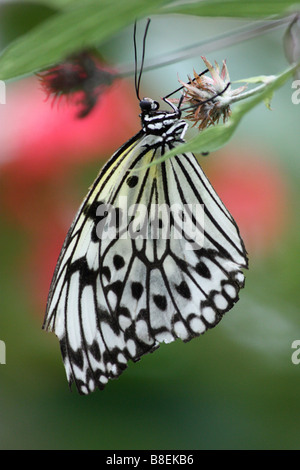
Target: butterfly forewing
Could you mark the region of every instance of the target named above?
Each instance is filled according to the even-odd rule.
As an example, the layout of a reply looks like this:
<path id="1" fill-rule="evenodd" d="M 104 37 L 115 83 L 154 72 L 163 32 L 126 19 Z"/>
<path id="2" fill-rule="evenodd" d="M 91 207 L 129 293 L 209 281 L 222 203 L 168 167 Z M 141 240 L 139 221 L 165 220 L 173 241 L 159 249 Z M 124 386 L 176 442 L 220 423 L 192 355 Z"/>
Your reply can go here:
<path id="1" fill-rule="evenodd" d="M 157 348 L 161 342 L 169 343 L 177 338 L 187 341 L 213 327 L 238 299 L 238 291 L 245 284 L 242 269 L 247 267 L 246 252 L 236 224 L 208 181 L 193 153 L 180 154 L 157 165 L 148 165 L 182 140 L 187 125 L 174 113 L 158 113 L 153 117 L 144 117 L 144 129 L 112 156 L 101 172 L 78 212 L 65 241 L 51 285 L 44 328 L 55 332 L 59 339 L 69 383 L 75 382 L 80 393 L 89 393 L 97 387 L 103 388 L 109 379 L 118 377 L 126 367 L 129 359 L 136 361 L 144 354 Z"/>

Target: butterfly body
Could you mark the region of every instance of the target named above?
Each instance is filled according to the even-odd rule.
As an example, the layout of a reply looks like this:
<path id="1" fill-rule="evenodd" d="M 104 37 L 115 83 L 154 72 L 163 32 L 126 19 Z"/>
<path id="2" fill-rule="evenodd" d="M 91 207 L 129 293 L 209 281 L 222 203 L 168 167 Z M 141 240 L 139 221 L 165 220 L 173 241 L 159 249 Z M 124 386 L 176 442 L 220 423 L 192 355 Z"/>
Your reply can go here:
<path id="1" fill-rule="evenodd" d="M 80 393 L 87 394 L 97 387 L 102 389 L 109 379 L 118 377 L 127 366 L 128 360 L 138 361 L 145 353 L 153 351 L 163 342 L 168 343 L 178 338 L 187 341 L 215 326 L 238 299 L 238 292 L 244 284 L 242 269 L 247 267 L 246 252 L 236 224 L 205 176 L 193 153 L 179 154 L 158 164 L 151 164 L 168 150 L 183 141 L 187 125 L 181 118 L 180 110 L 171 104 L 172 112 L 160 111 L 156 102 L 149 99 L 140 100 L 142 129 L 116 152 L 103 168 L 79 210 L 65 240 L 53 278 L 48 300 L 44 328 L 55 332 L 59 339 L 69 384 L 75 383 Z"/>

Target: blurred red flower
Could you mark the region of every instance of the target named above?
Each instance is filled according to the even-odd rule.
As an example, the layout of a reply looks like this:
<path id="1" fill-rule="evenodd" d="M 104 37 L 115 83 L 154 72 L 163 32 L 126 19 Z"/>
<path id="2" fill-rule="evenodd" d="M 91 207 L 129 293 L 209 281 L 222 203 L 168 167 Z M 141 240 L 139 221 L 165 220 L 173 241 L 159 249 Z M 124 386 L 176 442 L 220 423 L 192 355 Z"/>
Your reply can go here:
<path id="1" fill-rule="evenodd" d="M 66 184 L 66 173 L 77 164 L 82 164 L 91 159 L 106 159 L 140 127 L 136 106 L 136 99 L 131 91 L 131 87 L 124 81 L 116 81 L 101 97 L 97 106 L 85 119 L 78 119 L 75 114 L 79 111 L 74 104 L 69 104 L 63 101 L 53 106 L 50 100 L 46 100 L 37 79 L 28 79 L 8 87 L 6 105 L 0 108 L 1 115 L 0 140 L 1 149 L 0 164 L 1 169 L 3 210 L 13 217 L 23 226 L 29 228 L 36 222 L 40 225 L 40 213 L 49 214 L 47 205 L 52 204 L 47 195 L 47 188 Z M 43 198 L 42 205 L 39 198 Z"/>
<path id="2" fill-rule="evenodd" d="M 7 104 L 0 108 L 1 123 L 0 132 L 1 152 L 0 163 L 16 161 L 22 170 L 29 174 L 32 180 L 35 176 L 40 177 L 50 172 L 54 173 L 68 162 L 99 156 L 105 157 L 125 141 L 139 128 L 138 109 L 137 101 L 130 86 L 124 81 L 118 80 L 114 82 L 100 98 L 97 107 L 84 119 L 77 119 L 78 110 L 74 104 L 74 99 L 71 104 L 61 100 L 53 103 L 51 99 L 47 100 L 37 79 L 29 79 L 10 85 L 7 91 Z"/>

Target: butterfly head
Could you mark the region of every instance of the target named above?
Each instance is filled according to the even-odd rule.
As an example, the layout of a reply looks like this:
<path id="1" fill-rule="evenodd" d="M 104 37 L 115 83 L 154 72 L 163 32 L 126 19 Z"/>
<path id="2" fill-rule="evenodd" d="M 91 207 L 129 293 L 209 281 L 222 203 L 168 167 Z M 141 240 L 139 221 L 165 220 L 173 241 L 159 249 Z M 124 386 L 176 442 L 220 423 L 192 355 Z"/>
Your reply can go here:
<path id="1" fill-rule="evenodd" d="M 143 115 L 147 114 L 151 114 L 159 109 L 159 103 L 156 101 L 150 98 L 144 98 L 140 100 L 140 103 L 139 103 L 142 114 Z"/>

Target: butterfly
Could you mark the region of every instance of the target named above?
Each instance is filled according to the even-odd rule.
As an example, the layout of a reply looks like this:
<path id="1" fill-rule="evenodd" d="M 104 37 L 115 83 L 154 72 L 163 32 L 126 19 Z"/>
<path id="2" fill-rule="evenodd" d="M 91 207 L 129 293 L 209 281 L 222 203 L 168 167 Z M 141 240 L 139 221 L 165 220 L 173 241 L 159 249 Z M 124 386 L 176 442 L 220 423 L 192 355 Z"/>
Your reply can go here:
<path id="1" fill-rule="evenodd" d="M 136 90 L 141 112 L 141 130 L 112 155 L 101 171 L 83 202 L 68 232 L 60 254 L 51 284 L 43 328 L 56 334 L 59 340 L 69 386 L 74 382 L 80 394 L 88 394 L 97 388 L 103 389 L 109 379 L 116 379 L 126 368 L 129 360 L 138 361 L 144 354 L 155 351 L 161 343 L 169 343 L 179 338 L 186 342 L 215 326 L 226 312 L 237 302 L 239 291 L 244 285 L 243 269 L 248 267 L 247 253 L 237 225 L 209 182 L 193 153 L 179 153 L 175 156 L 155 164 L 169 150 L 183 142 L 188 125 L 181 117 L 180 102 L 178 107 L 164 97 L 164 101 L 172 109 L 161 112 L 158 102 L 149 98 L 139 99 L 139 87 L 143 61 L 138 78 L 136 73 Z"/>

